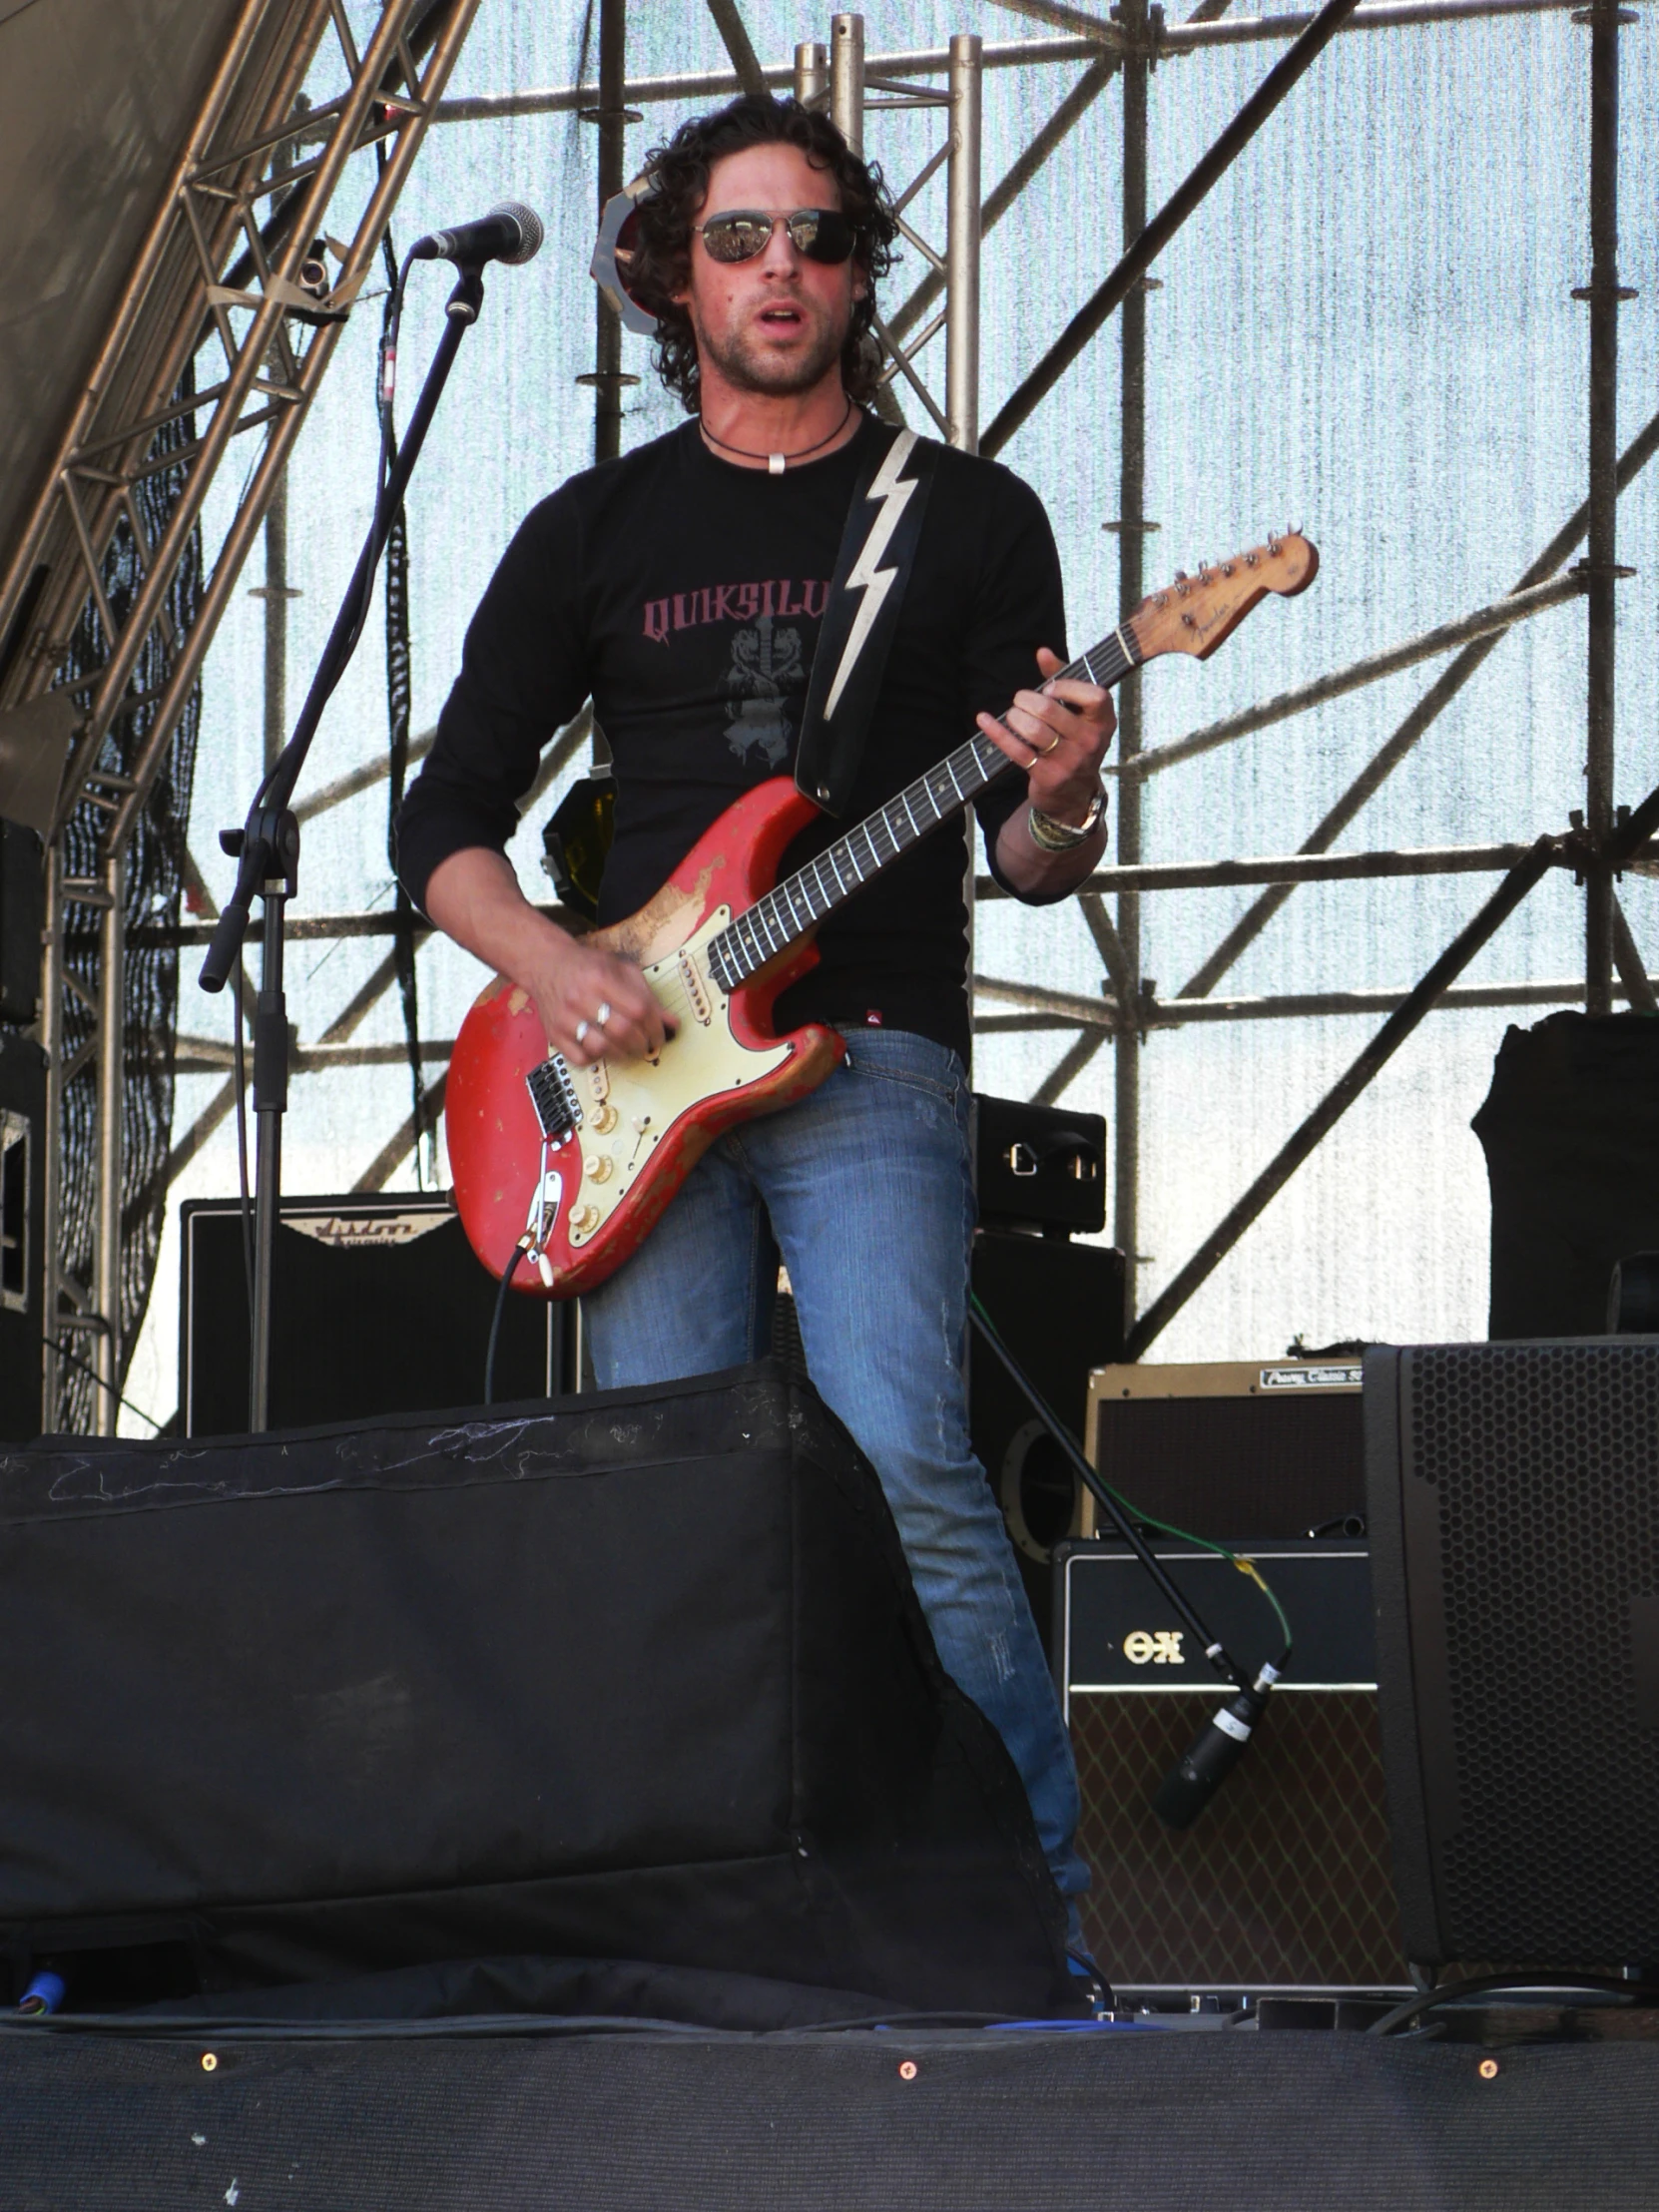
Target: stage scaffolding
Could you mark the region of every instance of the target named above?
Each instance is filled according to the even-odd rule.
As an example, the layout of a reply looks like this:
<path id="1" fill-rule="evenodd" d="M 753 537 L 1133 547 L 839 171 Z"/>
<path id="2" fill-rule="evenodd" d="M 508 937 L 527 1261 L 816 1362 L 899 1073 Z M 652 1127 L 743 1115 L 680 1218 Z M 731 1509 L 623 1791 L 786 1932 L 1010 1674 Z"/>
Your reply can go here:
<path id="1" fill-rule="evenodd" d="M 654 105 L 684 108 L 768 85 L 826 105 L 852 143 L 880 155 L 878 113 L 893 106 L 937 111 L 939 141 L 913 179 L 893 182 L 907 241 L 926 273 L 879 327 L 888 355 L 882 408 L 971 451 L 996 454 L 1116 316 L 1121 378 L 1117 536 L 1121 613 L 1145 596 L 1147 297 L 1157 257 L 1334 36 L 1569 11 L 1590 39 L 1589 280 L 1574 290 L 1589 315 L 1587 496 L 1501 599 L 1153 750 L 1143 748 L 1138 677 L 1119 691 L 1120 742 L 1113 764 L 1117 862 L 1092 876 L 1079 901 L 1102 967 L 1098 997 L 976 972 L 975 1030 L 1052 1031 L 1064 1049 L 1033 1095 L 1057 1099 L 1105 1045 L 1114 1047 L 1112 1239 L 1136 1256 L 1142 1164 L 1140 1048 L 1157 1032 L 1196 1023 L 1384 1014 L 1383 1025 L 1158 1298 L 1142 1311 L 1129 1268 L 1130 1353 L 1142 1355 L 1423 1016 L 1437 1006 L 1659 1005 L 1614 889 L 1622 867 L 1659 873 L 1652 811 L 1615 808 L 1614 684 L 1618 498 L 1659 448 L 1659 413 L 1620 451 L 1616 403 L 1618 308 L 1628 296 L 1616 265 L 1620 30 L 1638 18 L 1614 0 L 1331 0 L 1315 14 L 1230 15 L 1230 0 L 1199 0 L 1182 23 L 1137 0 L 1102 15 L 1064 0 L 995 0 L 1033 26 L 1029 36 L 993 41 L 965 32 L 940 48 L 866 53 L 863 19 L 844 13 L 783 63 L 760 62 L 737 0 L 707 0 L 731 69 L 629 78 L 626 0 L 597 0 L 598 81 L 453 99 L 439 97 L 472 8 L 450 10 L 417 92 L 371 119 L 370 99 L 401 50 L 400 24 L 421 11 L 389 5 L 338 106 L 324 152 L 306 164 L 318 206 L 270 273 L 220 405 L 226 437 L 271 350 L 284 351 L 300 245 L 313 234 L 344 147 L 379 129 L 392 154 L 334 287 L 348 304 L 426 124 L 575 112 L 595 125 L 598 202 L 626 183 L 625 127 Z M 1585 808 L 1536 842 L 1335 853 L 1332 848 L 1513 626 L 1574 597 L 1584 600 Z M 1147 782 L 1170 767 L 1411 667 L 1449 654 L 1445 668 L 1293 854 L 1144 861 L 1140 798 Z M 980 245 L 1115 81 L 1121 98 L 1121 257 L 980 432 L 978 379 Z M 1218 987 L 1303 882 L 1496 874 L 1499 886 L 1415 986 L 1226 997 Z M 1285 51 L 1163 208 L 1148 205 L 1148 77 L 1161 60 L 1258 42 Z M 195 629 L 179 650 L 169 702 L 176 716 L 257 526 L 267 524 L 269 682 L 281 683 L 282 465 L 326 356 L 327 325 L 268 394 L 273 430 Z M 1584 972 L 1552 981 L 1466 986 L 1456 978 L 1531 887 L 1554 867 L 1570 869 L 1584 886 Z M 1156 892 L 1244 884 L 1262 891 L 1173 997 L 1160 997 L 1141 969 L 1142 899 Z M 1061 74 L 1060 97 L 989 191 L 979 173 L 984 74 L 1037 65 Z M 59 1282 L 71 1324 L 94 1337 L 106 1377 L 120 1373 L 107 1289 L 120 1217 L 110 1198 L 109 1104 L 104 1105 L 99 1267 L 91 1286 Z M 222 220 L 231 228 L 291 159 L 293 71 L 237 143 L 239 198 Z M 405 1046 L 350 1041 L 396 975 L 390 952 L 343 1010 L 293 1061 L 298 1073 L 403 1060 Z M 54 933 L 70 900 L 91 901 L 120 942 L 120 848 L 143 798 L 143 773 L 99 801 L 109 809 L 104 879 L 70 884 L 53 871 Z M 593 369 L 595 457 L 618 450 L 623 386 L 618 318 L 599 296 Z M 131 664 L 115 659 L 76 744 L 77 791 L 87 783 Z M 293 939 L 392 935 L 392 916 L 321 914 L 290 920 Z M 910 226 L 910 202 L 942 166 L 948 171 L 946 237 L 931 243 Z M 230 1078 L 169 1156 L 169 1180 L 200 1150 L 235 1102 Z M 420 1138 L 412 1116 L 379 1147 L 355 1188 L 380 1189 Z M 371 762 L 300 800 L 303 820 L 368 789 L 386 770 Z M 551 747 L 527 806 L 540 797 L 590 742 L 585 716 Z M 178 1071 L 229 1068 L 229 1044 L 181 1033 Z M 97 1057 L 100 1101 L 118 1097 L 121 1038 L 104 1020 Z M 294 52 L 321 33 L 323 9 L 292 6 Z M 212 919 L 167 930 L 179 948 L 205 943 Z M 441 1067 L 451 1040 L 421 1040 L 421 1059 Z M 125 432 L 128 453 L 151 419 L 141 406 Z M 226 248 L 202 261 L 210 284 L 224 266 Z M 53 474 L 53 498 L 76 462 L 70 452 Z M 282 702 L 268 698 L 268 728 L 282 728 Z M 48 952 L 48 1042 L 57 985 Z M 183 359 L 192 322 L 174 307 Z M 152 378 L 151 414 L 173 384 Z M 154 567 L 189 525 L 181 513 Z M 432 1113 L 442 1105 L 442 1076 L 426 1092 Z M 1003 895 L 981 875 L 979 900 Z"/>

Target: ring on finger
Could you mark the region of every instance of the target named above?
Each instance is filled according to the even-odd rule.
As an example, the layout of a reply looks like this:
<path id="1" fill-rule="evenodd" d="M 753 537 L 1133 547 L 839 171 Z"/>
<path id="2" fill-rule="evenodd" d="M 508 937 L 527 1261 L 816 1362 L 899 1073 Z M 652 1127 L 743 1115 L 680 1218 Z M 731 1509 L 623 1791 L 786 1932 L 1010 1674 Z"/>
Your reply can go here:
<path id="1" fill-rule="evenodd" d="M 613 1009 L 608 1001 L 601 1001 L 594 1018 L 594 1026 L 604 1028 L 612 1016 Z"/>
<path id="2" fill-rule="evenodd" d="M 592 1026 L 587 1020 L 583 1019 L 576 1024 L 574 1032 L 574 1040 L 578 1048 L 582 1047 Z"/>
<path id="3" fill-rule="evenodd" d="M 1047 747 L 1034 749 L 1040 757 L 1046 757 L 1058 748 L 1061 741 L 1059 733 L 1055 735 Z"/>

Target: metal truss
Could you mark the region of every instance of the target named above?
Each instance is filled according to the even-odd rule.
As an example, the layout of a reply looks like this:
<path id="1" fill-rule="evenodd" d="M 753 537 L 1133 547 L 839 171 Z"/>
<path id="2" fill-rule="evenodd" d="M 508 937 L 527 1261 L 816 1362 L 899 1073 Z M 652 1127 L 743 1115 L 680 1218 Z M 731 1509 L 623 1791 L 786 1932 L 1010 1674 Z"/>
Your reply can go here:
<path id="1" fill-rule="evenodd" d="M 246 0 L 0 589 L 0 636 L 21 619 L 27 633 L 0 705 L 21 704 L 51 690 L 88 597 L 97 610 L 106 660 L 72 691 L 73 736 L 59 792 L 50 862 L 42 1040 L 49 1054 L 47 1309 L 53 1328 L 90 1335 L 101 1382 L 100 1425 L 113 1430 L 120 1363 L 123 852 L 197 682 L 203 661 L 470 25 L 478 0 L 388 0 L 360 49 L 339 0 Z M 59 1263 L 58 1148 L 66 1086 L 83 1079 L 98 1083 L 96 1259 L 91 1283 L 70 1280 Z M 264 435 L 188 633 L 176 635 L 168 596 L 197 531 L 205 499 L 234 437 Z M 98 911 L 104 948 L 93 1015 L 96 1046 L 63 1063 L 64 937 L 74 908 Z M 168 647 L 166 690 L 149 708 L 143 746 L 115 772 L 105 742 L 136 701 L 132 683 L 148 641 L 159 632 Z M 372 185 L 342 245 L 325 231 L 347 162 L 374 142 L 383 148 Z M 184 466 L 184 486 L 160 542 L 147 544 L 133 490 L 155 468 Z M 104 818 L 95 874 L 66 876 L 57 847 L 66 824 L 86 804 Z M 110 605 L 101 584 L 105 556 L 121 525 L 131 532 L 141 580 L 124 618 Z M 309 109 L 300 98 L 331 29 L 344 89 Z M 157 435 L 189 413 L 195 436 L 162 452 Z M 58 1378 L 49 1352 L 45 1384 L 48 1425 L 55 1419 Z M 209 381 L 185 382 L 200 357 L 216 359 Z"/>
<path id="2" fill-rule="evenodd" d="M 1143 540 L 1160 526 L 1145 513 L 1146 318 L 1155 258 L 1334 35 L 1572 10 L 1592 35 L 1591 226 L 1591 410 L 1590 495 L 1502 600 L 1149 752 L 1142 749 L 1135 679 L 1120 694 L 1117 865 L 1098 870 L 1078 899 L 1103 967 L 1099 998 L 977 975 L 975 1030 L 1053 1029 L 1071 1040 L 1035 1095 L 1057 1098 L 1105 1043 L 1115 1045 L 1113 1234 L 1136 1262 L 1141 1157 L 1139 1047 L 1152 1030 L 1196 1022 L 1387 1013 L 1383 1029 L 1138 1323 L 1134 1264 L 1129 1271 L 1133 1354 L 1143 1353 L 1414 1025 L 1434 1006 L 1659 1003 L 1611 886 L 1618 865 L 1659 872 L 1659 855 L 1647 841 L 1613 861 L 1612 621 L 1615 499 L 1659 448 L 1659 415 L 1619 457 L 1613 442 L 1617 272 L 1615 263 L 1618 0 L 1329 0 L 1316 14 L 1230 15 L 1229 0 L 1198 0 L 1183 23 L 1141 0 L 1098 11 L 1061 0 L 997 0 L 1046 34 L 993 43 L 962 36 L 943 48 L 866 55 L 860 17 L 835 16 L 828 44 L 803 43 L 788 64 L 760 64 L 735 0 L 708 0 L 732 69 L 655 78 L 626 76 L 622 0 L 602 0 L 599 82 L 440 101 L 426 110 L 437 122 L 587 110 L 600 124 L 612 170 L 634 109 L 774 86 L 827 106 L 853 146 L 863 147 L 866 116 L 883 107 L 935 106 L 945 111 L 946 138 L 896 197 L 905 238 L 925 267 L 909 296 L 877 327 L 887 352 L 885 412 L 903 391 L 950 442 L 978 451 L 978 289 L 980 246 L 1110 83 L 1122 84 L 1123 180 L 1120 257 L 1067 327 L 1047 346 L 982 437 L 992 452 L 1054 391 L 1111 317 L 1119 323 L 1123 428 L 1117 516 L 1122 610 L 1144 597 Z M 1578 597 L 1589 602 L 1589 798 L 1584 825 L 1531 848 L 1510 845 L 1336 854 L 1330 848 L 1515 624 Z M 1156 773 L 1444 653 L 1451 661 L 1294 855 L 1147 864 L 1141 855 L 1140 791 Z M 1501 887 L 1417 985 L 1410 989 L 1223 997 L 1216 987 L 1303 881 L 1507 870 Z M 1260 43 L 1292 46 L 1161 211 L 1147 197 L 1148 78 L 1153 67 L 1209 48 Z M 1587 881 L 1586 977 L 1528 984 L 1461 985 L 1455 975 L 1529 887 L 1553 866 L 1571 866 Z M 1149 893 L 1223 884 L 1259 884 L 1262 892 L 1174 999 L 1161 999 L 1141 970 L 1140 899 Z M 1042 64 L 1074 71 L 1069 88 L 990 194 L 981 197 L 979 142 L 983 72 Z M 403 1047 L 353 1046 L 350 1035 L 393 978 L 388 958 L 298 1060 L 318 1069 L 401 1057 Z M 948 163 L 947 234 L 942 254 L 920 234 L 906 210 Z M 339 915 L 297 921 L 295 935 L 389 934 L 389 918 Z M 391 1135 L 356 1187 L 379 1188 L 415 1141 L 412 1123 Z M 169 1161 L 175 1173 L 231 1106 L 228 1082 Z M 943 405 L 923 377 L 919 358 L 942 331 L 946 356 Z M 307 803 L 314 810 L 350 797 L 381 773 L 366 765 Z M 182 1038 L 180 1067 L 224 1065 L 221 1046 Z M 548 758 L 540 790 L 575 749 L 561 743 Z M 1002 895 L 988 877 L 977 878 L 980 898 Z M 1566 570 L 1587 537 L 1589 559 Z"/>

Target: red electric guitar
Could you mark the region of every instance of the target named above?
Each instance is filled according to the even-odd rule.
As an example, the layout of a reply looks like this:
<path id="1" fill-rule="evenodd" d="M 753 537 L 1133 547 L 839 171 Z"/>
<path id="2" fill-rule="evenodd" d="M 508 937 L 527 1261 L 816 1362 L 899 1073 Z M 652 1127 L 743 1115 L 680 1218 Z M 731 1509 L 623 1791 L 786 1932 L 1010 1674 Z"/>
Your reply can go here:
<path id="1" fill-rule="evenodd" d="M 719 818 L 652 900 L 631 918 L 598 931 L 588 940 L 637 961 L 679 1029 L 656 1058 L 571 1068 L 548 1044 L 527 992 L 497 976 L 469 1010 L 456 1041 L 447 1081 L 446 1134 L 458 1210 L 474 1251 L 497 1278 L 512 1265 L 515 1287 L 540 1296 L 571 1297 L 602 1283 L 643 1241 L 701 1154 L 728 1126 L 787 1106 L 821 1084 L 846 1050 L 840 1035 L 819 1023 L 777 1037 L 770 1023 L 775 997 L 818 959 L 812 936 L 825 917 L 926 833 L 957 812 L 1011 765 L 984 735 L 977 735 L 782 883 L 774 880 L 783 853 L 819 810 L 784 776 L 756 788 Z M 1319 555 L 1307 538 L 1293 532 L 1189 578 L 1182 575 L 1062 673 L 1109 687 L 1146 660 L 1176 651 L 1205 659 L 1269 592 L 1291 597 L 1314 580 Z"/>

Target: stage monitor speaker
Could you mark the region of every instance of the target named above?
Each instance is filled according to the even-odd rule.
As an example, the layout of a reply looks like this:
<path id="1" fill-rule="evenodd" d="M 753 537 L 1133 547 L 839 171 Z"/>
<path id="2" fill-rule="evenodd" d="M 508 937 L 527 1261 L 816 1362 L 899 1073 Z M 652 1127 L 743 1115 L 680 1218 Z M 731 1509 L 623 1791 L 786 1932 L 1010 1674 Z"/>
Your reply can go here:
<path id="1" fill-rule="evenodd" d="M 1184 1531 L 1218 1541 L 1362 1530 L 1365 1485 L 1360 1364 L 1351 1358 L 1111 1366 L 1090 1378 L 1086 1450 L 1106 1480 L 1137 1508 Z M 1084 1501 L 1081 1533 L 1094 1534 L 1099 1517 L 1092 1497 Z"/>
<path id="2" fill-rule="evenodd" d="M 217 1988 L 329 1979 L 460 1959 L 636 1960 L 858 1992 L 879 2006 L 1075 2013 L 1062 1904 L 1045 1869 L 1019 1776 L 990 1723 L 942 1673 L 875 1472 L 815 1394 L 768 1363 L 710 1378 L 497 1409 L 204 1442 L 48 1438 L 0 1457 L 0 1569 L 8 1631 L 0 1646 L 0 1952 L 22 1977 L 40 1957 L 72 1961 L 174 1943 Z"/>
<path id="3" fill-rule="evenodd" d="M 0 1027 L 0 1440 L 21 1441 L 38 1435 L 42 1426 L 44 1338 L 45 1334 L 44 1259 L 46 1056 L 37 1042 Z"/>
<path id="4" fill-rule="evenodd" d="M 1366 1360 L 1367 1470 L 1387 1796 L 1406 1955 L 1427 1965 L 1469 1959 L 1570 1970 L 1659 1964 L 1659 1338 L 1377 1349 Z"/>
<path id="5" fill-rule="evenodd" d="M 1628 1256 L 1659 1247 L 1659 1022 L 1636 1012 L 1599 1016 L 1564 1009 L 1528 1029 L 1508 1028 L 1496 1058 L 1490 1090 L 1471 1123 L 1484 1149 L 1491 1196 L 1489 1336 L 1495 1341 L 1601 1334 L 1607 1329 L 1607 1299 L 1613 1266 Z"/>
<path id="6" fill-rule="evenodd" d="M 1098 1873 L 1081 1911 L 1092 1950 L 1119 1989 L 1346 1989 L 1408 1986 L 1389 1870 L 1365 1543 L 1357 1538 L 1245 1543 L 1287 1610 L 1295 1637 L 1292 1660 L 1245 1755 L 1191 1829 L 1174 1833 L 1154 1815 L 1152 1797 L 1226 1693 L 1137 1558 L 1119 1542 L 1063 1545 L 1059 1562 L 1059 1667 L 1083 1802 L 1078 1845 Z M 1159 1542 L 1154 1548 L 1209 1625 L 1248 1668 L 1277 1656 L 1283 1639 L 1262 1594 L 1225 1559 L 1185 1544 Z"/>
<path id="7" fill-rule="evenodd" d="M 271 1407 L 273 1425 L 301 1425 L 482 1402 L 488 1338 L 499 1286 L 473 1255 L 446 1195 L 405 1193 L 283 1199 L 274 1261 Z M 241 1209 L 235 1199 L 187 1201 L 181 1209 L 180 1406 L 186 1435 L 234 1434 L 248 1429 L 249 1307 Z M 509 1296 L 502 1318 L 494 1389 L 498 1401 L 557 1394 L 564 1388 L 571 1308 Z"/>
<path id="8" fill-rule="evenodd" d="M 975 1234 L 971 1284 L 998 1332 L 1056 1413 L 1083 1441 L 1091 1370 L 1122 1351 L 1125 1263 L 1117 1250 L 990 1228 Z M 1044 1648 L 1051 1642 L 1053 1546 L 1083 1528 L 1084 1502 L 1080 1484 L 1042 1422 L 992 1354 L 969 1335 L 971 1438 L 1002 1509 Z"/>

